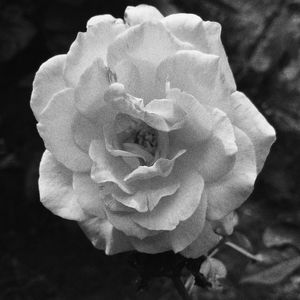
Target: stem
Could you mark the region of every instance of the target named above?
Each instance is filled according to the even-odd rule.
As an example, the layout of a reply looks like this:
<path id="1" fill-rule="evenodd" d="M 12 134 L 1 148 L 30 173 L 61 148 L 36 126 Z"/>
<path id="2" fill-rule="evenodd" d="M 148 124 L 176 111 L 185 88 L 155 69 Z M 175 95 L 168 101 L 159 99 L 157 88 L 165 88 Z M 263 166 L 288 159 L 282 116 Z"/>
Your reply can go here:
<path id="1" fill-rule="evenodd" d="M 176 289 L 181 297 L 182 299 L 183 300 L 190 300 L 190 298 L 185 287 L 180 278 L 181 277 L 176 276 L 172 276 L 172 280 Z"/>
<path id="2" fill-rule="evenodd" d="M 262 260 L 258 255 L 254 255 L 250 253 L 244 249 L 231 242 L 228 241 L 224 243 L 226 244 L 226 245 L 230 247 L 244 255 L 249 258 L 255 261 L 261 262 Z"/>

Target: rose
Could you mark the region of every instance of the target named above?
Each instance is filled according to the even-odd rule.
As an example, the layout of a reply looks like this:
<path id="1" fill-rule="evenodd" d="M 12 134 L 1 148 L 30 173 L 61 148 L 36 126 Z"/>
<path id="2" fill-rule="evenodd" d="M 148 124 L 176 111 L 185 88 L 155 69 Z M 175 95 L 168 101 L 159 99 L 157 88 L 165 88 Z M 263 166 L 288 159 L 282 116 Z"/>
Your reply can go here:
<path id="1" fill-rule="evenodd" d="M 220 24 L 212 22 L 204 22 L 197 16 L 189 14 L 175 14 L 164 18 L 154 7 L 142 5 L 125 9 L 125 22 L 108 15 L 102 15 L 91 18 L 87 24 L 87 31 L 78 35 L 67 54 L 53 57 L 44 63 L 37 72 L 33 85 L 31 106 L 38 123 L 38 130 L 45 143 L 46 150 L 41 160 L 39 184 L 41 202 L 54 213 L 64 218 L 78 221 L 83 230 L 95 246 L 109 254 L 135 249 L 142 252 L 153 253 L 172 250 L 188 257 L 197 257 L 205 253 L 219 241 L 222 234 L 231 233 L 236 221 L 234 210 L 244 202 L 252 191 L 255 179 L 260 171 L 275 137 L 274 130 L 243 93 L 238 92 L 220 39 Z"/>

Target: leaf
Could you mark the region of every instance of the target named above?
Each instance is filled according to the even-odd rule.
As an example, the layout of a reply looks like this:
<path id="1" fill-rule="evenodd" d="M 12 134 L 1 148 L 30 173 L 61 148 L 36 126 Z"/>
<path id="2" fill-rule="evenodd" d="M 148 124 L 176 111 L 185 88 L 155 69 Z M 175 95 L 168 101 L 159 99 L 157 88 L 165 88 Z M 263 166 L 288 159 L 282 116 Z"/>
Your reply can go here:
<path id="1" fill-rule="evenodd" d="M 282 224 L 280 225 L 275 226 L 271 227 L 268 227 L 265 231 L 263 235 L 263 241 L 266 247 L 270 247 L 288 245 L 293 245 L 300 249 L 300 241 L 299 228 L 292 227 L 287 225 Z"/>
<path id="2" fill-rule="evenodd" d="M 284 261 L 276 265 L 252 275 L 247 276 L 241 279 L 240 283 L 253 283 L 271 285 L 279 283 L 293 272 L 300 267 L 300 256 L 298 256 Z"/>

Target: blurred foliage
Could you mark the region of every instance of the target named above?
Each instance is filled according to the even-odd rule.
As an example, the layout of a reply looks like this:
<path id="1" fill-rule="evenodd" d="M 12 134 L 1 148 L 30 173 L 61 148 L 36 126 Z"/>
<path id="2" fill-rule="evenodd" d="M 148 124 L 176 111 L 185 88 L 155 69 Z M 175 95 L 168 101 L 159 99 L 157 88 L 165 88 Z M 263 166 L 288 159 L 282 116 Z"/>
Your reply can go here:
<path id="1" fill-rule="evenodd" d="M 39 161 L 43 150 L 43 144 L 36 131 L 34 118 L 29 106 L 32 80 L 40 64 L 53 55 L 67 52 L 78 31 L 84 31 L 87 19 L 95 14 L 110 13 L 121 18 L 126 5 L 138 5 L 141 1 L 57 0 L 0 0 L 0 85 L 1 89 L 0 134 L 1 225 L 0 230 L 0 300 L 44 299 L 86 299 L 179 299 L 170 279 L 162 278 L 151 280 L 147 289 L 136 291 L 137 283 L 140 279 L 136 270 L 126 263 L 126 254 L 109 257 L 94 249 L 74 223 L 59 219 L 43 208 L 39 201 L 37 185 Z M 257 181 L 255 190 L 249 200 L 239 211 L 240 222 L 236 234 L 230 238 L 236 244 L 265 258 L 263 262 L 255 262 L 226 246 L 215 256 L 227 266 L 228 274 L 222 290 L 213 291 L 200 289 L 193 291 L 193 299 L 242 299 L 289 300 L 300 299 L 299 247 L 300 209 L 299 201 L 300 195 L 299 177 L 300 171 L 300 2 L 296 0 L 172 0 L 142 1 L 155 5 L 165 14 L 181 11 L 199 14 L 203 19 L 221 22 L 223 28 L 222 37 L 239 88 L 249 96 L 277 130 L 278 139 L 262 172 Z M 266 282 L 265 288 L 256 288 L 255 281 Z"/>

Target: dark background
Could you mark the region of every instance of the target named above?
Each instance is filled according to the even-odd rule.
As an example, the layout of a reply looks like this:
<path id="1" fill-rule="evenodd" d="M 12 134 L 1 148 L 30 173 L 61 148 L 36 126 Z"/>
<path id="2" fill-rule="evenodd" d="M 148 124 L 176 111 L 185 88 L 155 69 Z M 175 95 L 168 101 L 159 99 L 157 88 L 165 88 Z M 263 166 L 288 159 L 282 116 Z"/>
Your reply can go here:
<path id="1" fill-rule="evenodd" d="M 39 202 L 37 183 L 39 162 L 44 148 L 35 126 L 36 122 L 29 106 L 32 82 L 39 65 L 52 56 L 67 52 L 78 31 L 85 31 L 86 21 L 94 15 L 108 13 L 122 18 L 125 6 L 146 3 L 154 4 L 165 14 L 179 11 L 196 13 L 206 20 L 220 21 L 223 28 L 222 38 L 237 82 L 238 89 L 245 92 L 276 129 L 278 139 L 272 150 L 264 169 L 257 181 L 255 190 L 251 198 L 239 211 L 240 221 L 237 231 L 236 242 L 250 251 L 263 254 L 269 261 L 262 266 L 253 263 L 236 252 L 226 249 L 220 256 L 230 272 L 223 292 L 201 292 L 201 299 L 300 299 L 300 272 L 294 271 L 276 284 L 261 286 L 238 283 L 246 274 L 263 269 L 299 254 L 300 196 L 300 62 L 300 1 L 262 0 L 216 0 L 132 1 L 69 0 L 43 1 L 25 0 L 13 1 L 0 0 L 0 202 L 0 299 L 35 299 L 39 300 L 56 299 L 88 300 L 97 299 L 176 299 L 176 293 L 167 279 L 152 280 L 146 290 L 136 293 L 137 273 L 124 260 L 122 256 L 108 257 L 92 247 L 75 223 L 61 219 L 48 212 Z"/>

